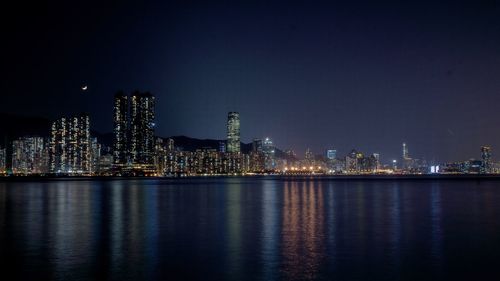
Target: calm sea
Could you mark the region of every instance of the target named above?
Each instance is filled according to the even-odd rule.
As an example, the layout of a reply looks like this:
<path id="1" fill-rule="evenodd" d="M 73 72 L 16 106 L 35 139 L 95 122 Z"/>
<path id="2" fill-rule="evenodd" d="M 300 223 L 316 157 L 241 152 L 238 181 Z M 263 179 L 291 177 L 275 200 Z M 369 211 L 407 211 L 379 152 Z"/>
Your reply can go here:
<path id="1" fill-rule="evenodd" d="M 488 180 L 343 180 L 256 178 L 207 178 L 203 179 L 147 180 L 60 180 L 37 182 L 0 182 L 0 250 L 1 264 L 2 280 L 500 280 L 500 181 Z"/>

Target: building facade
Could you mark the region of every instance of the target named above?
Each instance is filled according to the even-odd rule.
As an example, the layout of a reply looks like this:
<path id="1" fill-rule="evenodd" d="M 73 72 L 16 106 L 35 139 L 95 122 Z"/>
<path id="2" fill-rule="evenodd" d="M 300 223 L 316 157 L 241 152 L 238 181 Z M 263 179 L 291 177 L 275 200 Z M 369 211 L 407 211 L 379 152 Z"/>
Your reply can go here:
<path id="1" fill-rule="evenodd" d="M 23 175 L 42 174 L 48 172 L 48 153 L 45 140 L 41 137 L 22 137 L 12 142 L 12 173 L 18 175 Z"/>
<path id="2" fill-rule="evenodd" d="M 129 115 L 129 97 L 122 92 L 118 92 L 114 97 L 113 120 L 114 127 L 113 128 L 113 153 L 114 163 L 118 165 L 124 165 L 128 163 L 129 154 L 128 153 Z"/>
<path id="3" fill-rule="evenodd" d="M 326 152 L 326 157 L 328 160 L 332 160 L 336 159 L 337 155 L 337 151 L 334 149 L 327 149 Z"/>
<path id="4" fill-rule="evenodd" d="M 0 174 L 2 174 L 6 173 L 6 149 L 4 148 L 0 148 Z"/>
<path id="5" fill-rule="evenodd" d="M 227 142 L 226 151 L 230 153 L 238 153 L 241 151 L 240 148 L 240 120 L 239 113 L 237 112 L 229 112 L 228 114 L 227 125 Z"/>
<path id="6" fill-rule="evenodd" d="M 53 122 L 51 126 L 49 157 L 50 168 L 49 169 L 51 173 L 72 174 L 90 174 L 92 170 L 92 155 L 90 135 L 90 120 L 88 114 L 81 114 L 77 116 L 67 117 L 61 118 Z"/>
<path id="7" fill-rule="evenodd" d="M 130 102 L 130 155 L 132 164 L 139 165 L 154 165 L 154 129 L 155 125 L 154 121 L 155 115 L 155 97 L 149 93 L 134 92 L 131 97 Z"/>
<path id="8" fill-rule="evenodd" d="M 257 173 L 261 173 L 265 171 L 265 156 L 263 150 L 263 143 L 262 139 L 256 139 L 258 138 L 254 139 L 253 138 L 252 147 L 252 151 L 250 152 L 249 159 L 249 165 L 248 169 L 250 172 Z"/>
<path id="9" fill-rule="evenodd" d="M 262 151 L 263 151 L 265 160 L 264 161 L 265 170 L 272 171 L 270 170 L 275 170 L 277 167 L 276 159 L 275 154 L 276 154 L 275 147 L 272 140 L 268 137 L 266 137 L 263 142 Z"/>
<path id="10" fill-rule="evenodd" d="M 491 148 L 488 146 L 484 146 L 482 147 L 481 148 L 481 154 L 482 162 L 481 169 L 481 173 L 491 173 L 492 169 L 491 168 Z"/>

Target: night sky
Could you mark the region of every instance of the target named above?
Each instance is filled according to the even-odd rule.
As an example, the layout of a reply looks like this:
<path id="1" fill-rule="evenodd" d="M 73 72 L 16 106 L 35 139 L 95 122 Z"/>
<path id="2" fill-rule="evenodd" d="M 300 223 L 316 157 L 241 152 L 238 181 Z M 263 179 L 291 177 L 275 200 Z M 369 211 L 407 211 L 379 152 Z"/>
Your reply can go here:
<path id="1" fill-rule="evenodd" d="M 492 145 L 494 160 L 500 151 L 500 1 L 434 1 L 381 1 L 324 3 L 315 1 L 294 2 L 246 1 L 182 1 L 165 3 L 116 1 L 105 4 L 88 2 L 44 3 L 6 8 L 2 17 L 1 68 L 2 74 L 0 111 L 53 118 L 82 111 L 90 112 L 94 130 L 111 132 L 113 95 L 118 89 L 130 92 L 136 89 L 152 92 L 157 98 L 157 136 L 184 135 L 200 138 L 225 138 L 227 111 L 240 111 L 242 141 L 249 142 L 255 137 L 271 136 L 279 148 L 293 148 L 301 158 L 307 146 L 317 153 L 334 146 L 342 157 L 354 147 L 366 153 L 380 152 L 383 163 L 401 155 L 401 142 L 407 142 L 411 157 L 442 161 L 480 158 L 480 145 Z M 81 91 L 81 85 L 88 85 L 88 91 Z"/>

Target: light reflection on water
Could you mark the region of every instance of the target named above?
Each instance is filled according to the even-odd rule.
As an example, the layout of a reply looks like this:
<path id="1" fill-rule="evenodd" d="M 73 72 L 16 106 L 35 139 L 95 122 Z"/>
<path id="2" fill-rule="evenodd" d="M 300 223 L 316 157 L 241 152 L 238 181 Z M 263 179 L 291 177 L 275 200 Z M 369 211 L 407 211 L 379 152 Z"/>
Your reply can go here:
<path id="1" fill-rule="evenodd" d="M 500 258 L 500 188 L 500 184 L 493 181 L 349 181 L 260 179 L 256 178 L 229 178 L 223 179 L 85 181 L 0 182 L 0 251 L 4 272 L 23 280 L 135 280 L 154 279 L 187 280 L 392 280 L 489 279 L 499 273 L 496 264 Z"/>

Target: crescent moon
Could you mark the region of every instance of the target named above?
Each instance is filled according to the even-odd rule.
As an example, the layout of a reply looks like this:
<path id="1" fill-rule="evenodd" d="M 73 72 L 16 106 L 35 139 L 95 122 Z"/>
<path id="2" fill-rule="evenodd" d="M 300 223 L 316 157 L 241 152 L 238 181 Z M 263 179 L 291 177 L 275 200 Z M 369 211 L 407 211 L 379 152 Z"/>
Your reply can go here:
<path id="1" fill-rule="evenodd" d="M 81 89 L 84 91 L 86 91 L 88 87 L 87 85 L 83 86 Z"/>

